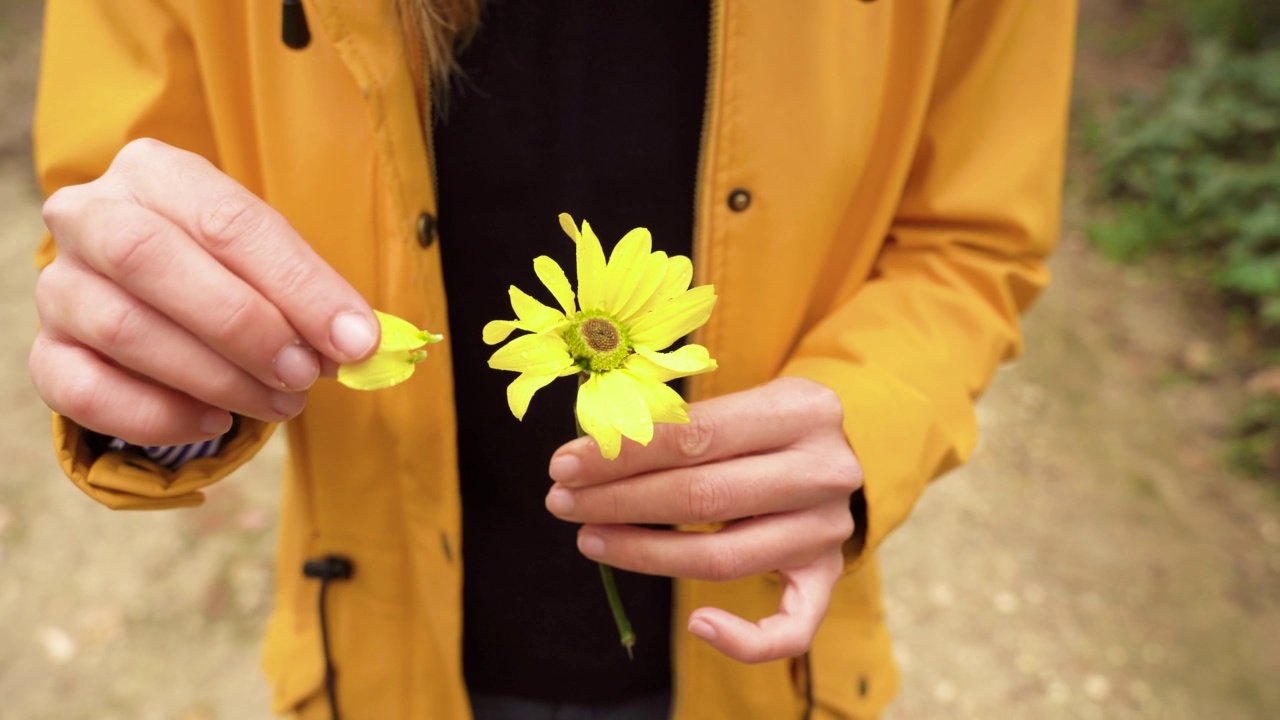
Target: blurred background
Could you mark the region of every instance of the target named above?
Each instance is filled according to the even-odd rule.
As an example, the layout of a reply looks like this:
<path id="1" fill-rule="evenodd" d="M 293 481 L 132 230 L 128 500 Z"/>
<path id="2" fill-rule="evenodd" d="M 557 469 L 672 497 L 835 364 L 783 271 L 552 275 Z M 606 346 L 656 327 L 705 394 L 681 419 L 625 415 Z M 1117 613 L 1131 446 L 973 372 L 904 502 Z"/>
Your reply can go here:
<path id="1" fill-rule="evenodd" d="M 1062 243 L 1053 263 L 1055 283 L 1027 319 L 1027 355 L 1001 373 L 979 407 L 984 436 L 973 463 L 936 484 L 883 552 L 888 615 L 904 675 L 903 690 L 887 718 L 1163 718 L 1266 719 L 1280 717 L 1280 3 L 1275 0 L 1083 0 Z M 0 718 L 235 720 L 269 717 L 266 688 L 257 671 L 259 640 L 269 602 L 280 445 L 213 491 L 200 509 L 150 514 L 108 513 L 62 480 L 49 448 L 47 415 L 27 380 L 26 357 L 35 322 L 31 252 L 42 228 L 31 168 L 29 130 L 39 52 L 40 2 L 0 0 L 0 329 L 9 340 L 0 349 Z"/>

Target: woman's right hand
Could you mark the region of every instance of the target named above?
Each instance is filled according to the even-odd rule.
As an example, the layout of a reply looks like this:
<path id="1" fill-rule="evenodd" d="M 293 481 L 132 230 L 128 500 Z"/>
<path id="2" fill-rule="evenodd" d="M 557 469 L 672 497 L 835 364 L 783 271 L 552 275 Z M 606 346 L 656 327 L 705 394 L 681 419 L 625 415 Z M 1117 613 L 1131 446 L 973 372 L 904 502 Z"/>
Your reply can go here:
<path id="1" fill-rule="evenodd" d="M 153 140 L 137 140 L 122 149 L 105 175 L 92 182 L 59 190 L 44 205 L 44 218 L 58 245 L 58 257 L 41 272 L 35 292 L 41 325 L 30 355 L 29 368 L 36 390 L 50 408 L 87 428 L 140 445 L 172 445 L 208 440 L 229 430 L 231 412 L 268 421 L 284 421 L 300 412 L 321 368 L 368 358 L 378 344 L 379 328 L 371 308 L 349 284 L 324 262 L 276 211 L 200 157 Z"/>

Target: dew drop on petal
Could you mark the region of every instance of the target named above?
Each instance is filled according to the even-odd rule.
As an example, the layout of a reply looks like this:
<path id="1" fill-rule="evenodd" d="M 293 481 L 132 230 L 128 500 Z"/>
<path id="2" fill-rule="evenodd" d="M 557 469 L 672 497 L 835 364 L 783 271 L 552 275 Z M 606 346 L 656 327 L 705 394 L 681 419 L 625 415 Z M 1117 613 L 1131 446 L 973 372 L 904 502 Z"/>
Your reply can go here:
<path id="1" fill-rule="evenodd" d="M 521 352 L 521 357 L 527 359 L 529 354 L 526 350 Z"/>

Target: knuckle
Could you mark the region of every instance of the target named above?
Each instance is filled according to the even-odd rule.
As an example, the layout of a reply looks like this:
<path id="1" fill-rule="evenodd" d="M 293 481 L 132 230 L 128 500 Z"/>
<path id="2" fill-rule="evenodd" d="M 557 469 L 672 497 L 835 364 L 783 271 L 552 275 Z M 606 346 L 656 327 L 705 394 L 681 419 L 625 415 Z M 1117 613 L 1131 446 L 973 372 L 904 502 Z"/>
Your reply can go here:
<path id="1" fill-rule="evenodd" d="M 791 658 L 802 655 L 808 651 L 811 640 L 806 634 L 797 632 L 789 634 L 775 641 L 769 655 L 774 659 Z"/>
<path id="2" fill-rule="evenodd" d="M 298 296 L 319 285 L 317 269 L 315 265 L 305 262 L 300 259 L 294 259 L 281 263 L 276 272 L 276 291 L 279 297 L 289 297 Z"/>
<path id="3" fill-rule="evenodd" d="M 729 494 L 725 482 L 720 478 L 705 472 L 697 475 L 686 486 L 687 494 L 686 498 L 688 515 L 694 523 L 703 523 L 726 519 L 724 514 L 728 508 Z"/>
<path id="4" fill-rule="evenodd" d="M 740 552 L 732 544 L 723 542 L 714 544 L 708 552 L 705 573 L 706 579 L 718 582 L 733 580 L 742 577 L 742 560 Z"/>
<path id="5" fill-rule="evenodd" d="M 234 192 L 218 197 L 202 209 L 197 219 L 197 228 L 204 244 L 215 253 L 228 250 L 246 239 L 259 236 L 270 221 L 270 217 L 261 202 L 246 192 Z"/>
<path id="6" fill-rule="evenodd" d="M 266 388 L 234 367 L 227 365 L 222 371 L 211 373 L 205 377 L 204 399 L 221 407 L 236 407 L 254 405 L 265 407 L 269 406 L 269 401 L 265 396 Z"/>
<path id="7" fill-rule="evenodd" d="M 142 344 L 146 336 L 146 315 L 138 305 L 132 303 L 120 302 L 101 308 L 93 321 L 92 344 L 103 350 L 120 348 Z"/>
<path id="8" fill-rule="evenodd" d="M 138 167 L 144 167 L 150 163 L 154 163 L 158 156 L 163 154 L 172 148 L 166 144 L 153 138 L 137 138 L 124 145 L 117 154 L 112 164 L 111 170 L 116 172 L 125 171 Z"/>
<path id="9" fill-rule="evenodd" d="M 829 537 L 828 544 L 835 545 L 842 544 L 854 534 L 855 525 L 852 513 L 846 504 L 833 506 L 832 517 L 827 524 Z"/>
<path id="10" fill-rule="evenodd" d="M 238 294 L 223 303 L 211 317 L 205 336 L 220 346 L 229 346 L 243 339 L 254 326 L 255 306 L 254 299 L 246 294 Z"/>
<path id="11" fill-rule="evenodd" d="M 83 424 L 92 424 L 91 420 L 96 416 L 103 405 L 103 389 L 100 381 L 91 375 L 81 374 L 70 377 L 51 388 L 51 407 L 65 416 Z"/>
<path id="12" fill-rule="evenodd" d="M 165 239 L 162 228 L 155 222 L 140 214 L 133 217 L 120 218 L 106 230 L 102 240 L 102 260 L 105 265 L 104 269 L 109 275 L 129 276 L 144 270 L 160 256 Z"/>
<path id="13" fill-rule="evenodd" d="M 68 288 L 68 283 L 64 281 L 63 261 L 56 259 L 52 263 L 43 269 L 39 274 L 36 281 L 34 292 L 35 303 L 42 325 L 47 326 L 56 324 L 56 311 L 60 304 L 60 300 Z"/>
<path id="14" fill-rule="evenodd" d="M 862 467 L 850 451 L 833 453 L 828 460 L 826 473 L 830 478 L 835 490 L 846 493 L 852 493 L 861 487 L 863 482 Z"/>
<path id="15" fill-rule="evenodd" d="M 694 461 L 703 457 L 711 449 L 716 433 L 714 422 L 705 416 L 691 416 L 688 423 L 678 426 L 674 434 L 674 448 L 679 455 L 686 460 Z"/>
<path id="16" fill-rule="evenodd" d="M 74 217 L 83 204 L 83 186 L 66 186 L 52 193 L 45 201 L 42 207 L 42 218 L 47 227 L 57 236 L 70 218 Z"/>

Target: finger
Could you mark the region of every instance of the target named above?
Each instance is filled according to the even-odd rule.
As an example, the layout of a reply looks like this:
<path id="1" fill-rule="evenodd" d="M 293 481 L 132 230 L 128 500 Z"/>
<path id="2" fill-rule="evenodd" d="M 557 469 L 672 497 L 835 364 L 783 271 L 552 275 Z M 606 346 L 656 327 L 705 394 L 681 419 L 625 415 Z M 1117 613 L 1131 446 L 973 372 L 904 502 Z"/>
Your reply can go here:
<path id="1" fill-rule="evenodd" d="M 126 201 L 96 198 L 81 205 L 77 221 L 63 225 L 63 236 L 74 238 L 84 262 L 96 273 L 105 276 L 198 337 L 206 345 L 265 384 L 280 390 L 303 390 L 311 384 L 319 372 L 315 354 L 297 354 L 302 340 L 277 308 L 255 290 L 220 264 L 175 225 L 157 214 Z"/>
<path id="2" fill-rule="evenodd" d="M 42 273 L 35 292 L 42 326 L 57 334 L 67 335 L 118 365 L 216 407 L 270 422 L 280 422 L 298 414 L 305 404 L 306 394 L 272 390 L 215 352 L 190 333 L 106 279 L 81 266 L 56 261 Z M 314 364 L 314 357 L 303 357 L 300 362 Z M 297 353 L 311 354 L 300 346 L 294 346 Z"/>
<path id="3" fill-rule="evenodd" d="M 799 656 L 807 652 L 828 609 L 832 590 L 843 569 L 843 560 L 838 550 L 826 553 L 808 566 L 781 572 L 784 588 L 778 613 L 753 623 L 721 609 L 711 607 L 699 608 L 692 613 L 687 626 L 690 632 L 699 637 L 730 658 L 747 663 L 758 663 Z"/>
<path id="4" fill-rule="evenodd" d="M 598 485 L 575 488 L 554 484 L 546 497 L 546 507 L 560 519 L 581 523 L 616 524 L 705 524 L 812 507 L 850 495 L 844 472 L 830 466 L 845 459 L 834 455 L 817 457 L 793 449 L 768 454 L 740 457 L 693 467 L 658 471 Z"/>
<path id="5" fill-rule="evenodd" d="M 735 523 L 711 533 L 651 529 L 626 525 L 586 525 L 578 533 L 578 548 L 586 557 L 623 569 L 647 574 L 716 581 L 732 580 L 778 569 L 805 566 L 828 548 L 837 547 L 852 534 L 853 521 L 848 509 L 829 504 L 815 509 L 760 517 Z"/>
<path id="6" fill-rule="evenodd" d="M 147 382 L 109 364 L 88 348 L 56 339 L 42 330 L 34 341 L 29 364 L 31 376 L 38 394 L 51 409 L 86 428 L 142 446 L 175 445 L 206 441 L 230 430 L 231 417 L 228 412 L 210 406 L 171 389 Z"/>
<path id="7" fill-rule="evenodd" d="M 132 195 L 142 204 L 169 219 L 200 243 L 211 255 L 267 298 L 314 349 L 343 364 L 363 360 L 375 350 L 380 330 L 371 308 L 358 292 L 312 249 L 280 214 L 200 156 L 153 141 L 137 141 L 123 149 L 112 166 L 130 179 Z"/>
<path id="8" fill-rule="evenodd" d="M 693 404 L 689 410 L 690 422 L 685 424 L 658 424 L 648 447 L 626 442 L 618 459 L 610 461 L 602 457 L 593 439 L 581 437 L 556 450 L 548 471 L 553 479 L 566 486 L 582 486 L 603 483 L 658 469 L 691 466 L 751 453 L 758 453 L 785 447 L 819 426 L 839 427 L 842 415 L 839 402 L 831 391 L 813 382 L 792 378 L 782 378 L 762 386 Z"/>

